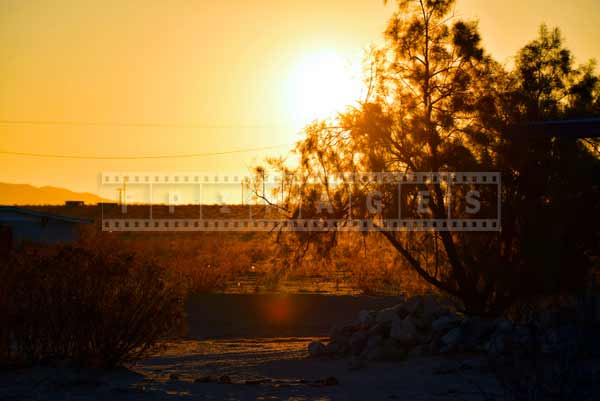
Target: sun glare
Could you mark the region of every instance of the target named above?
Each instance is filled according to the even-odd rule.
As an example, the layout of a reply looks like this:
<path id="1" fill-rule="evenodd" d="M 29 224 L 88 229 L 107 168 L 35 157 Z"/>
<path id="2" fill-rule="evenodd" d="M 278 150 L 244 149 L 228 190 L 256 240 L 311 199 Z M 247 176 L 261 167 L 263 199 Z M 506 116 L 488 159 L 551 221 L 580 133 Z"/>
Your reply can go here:
<path id="1" fill-rule="evenodd" d="M 316 119 L 325 118 L 343 110 L 354 103 L 360 98 L 362 86 L 360 69 L 334 51 L 324 51 L 311 54 L 300 60 L 291 71 L 290 78 L 290 112 L 295 123 L 305 125 Z"/>

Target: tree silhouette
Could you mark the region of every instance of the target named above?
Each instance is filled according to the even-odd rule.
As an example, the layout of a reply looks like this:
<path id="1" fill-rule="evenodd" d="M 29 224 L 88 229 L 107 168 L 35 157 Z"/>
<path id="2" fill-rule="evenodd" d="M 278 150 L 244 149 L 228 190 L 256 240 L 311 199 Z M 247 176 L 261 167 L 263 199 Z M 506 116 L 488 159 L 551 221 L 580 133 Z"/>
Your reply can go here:
<path id="1" fill-rule="evenodd" d="M 504 255 L 519 278 L 530 285 L 519 295 L 551 294 L 576 291 L 584 288 L 595 259 L 598 255 L 598 232 L 600 165 L 591 140 L 579 141 L 568 138 L 528 135 L 526 121 L 534 122 L 600 116 L 598 78 L 593 73 L 593 62 L 575 69 L 572 54 L 564 46 L 560 31 L 542 25 L 537 38 L 526 45 L 517 53 L 513 88 L 504 95 L 508 102 L 504 107 L 515 129 L 505 131 L 499 166 L 503 170 L 504 212 L 503 232 L 500 239 L 505 248 Z"/>
<path id="2" fill-rule="evenodd" d="M 583 210 L 588 213 L 598 209 L 598 169 L 598 160 L 579 142 L 548 139 L 533 142 L 515 128 L 524 122 L 575 116 L 577 112 L 595 115 L 598 103 L 598 81 L 591 66 L 574 69 L 571 53 L 562 46 L 560 32 L 542 27 L 539 38 L 526 45 L 518 54 L 515 70 L 508 73 L 483 50 L 475 23 L 461 20 L 452 15 L 454 0 L 398 0 L 398 9 L 389 22 L 385 34 L 386 46 L 373 49 L 368 66 L 368 98 L 331 121 L 316 122 L 305 129 L 306 137 L 297 147 L 301 162 L 296 175 L 300 178 L 289 186 L 285 206 L 291 218 L 342 219 L 369 219 L 375 229 L 402 257 L 405 263 L 429 283 L 462 301 L 466 312 L 482 315 L 498 315 L 518 299 L 548 290 L 581 288 L 581 280 L 589 270 L 598 239 L 597 224 L 580 236 L 572 226 Z M 393 184 L 344 178 L 339 173 L 405 172 L 502 171 L 504 183 L 502 187 L 503 231 L 482 233 L 451 231 L 396 232 L 380 229 L 384 219 L 397 218 L 399 208 L 404 219 L 419 218 L 447 219 L 449 208 L 453 218 L 462 218 L 466 212 L 447 198 L 448 183 L 420 182 L 403 186 L 402 192 Z M 339 227 L 333 226 L 324 233 L 298 232 L 299 248 L 304 253 L 311 244 L 322 254 L 336 244 Z M 576 263 L 578 272 L 570 287 L 561 284 L 570 263 Z M 581 192 L 583 187 L 585 202 L 571 201 L 568 207 L 558 208 L 558 204 Z M 482 200 L 494 199 L 493 186 L 478 188 Z M 462 185 L 454 195 L 464 197 L 473 186 Z M 546 225 L 549 215 L 559 212 L 564 216 Z M 424 211 L 418 198 L 427 196 L 429 208 Z M 572 180 L 573 170 L 578 170 L 584 178 Z M 488 201 L 489 211 L 497 206 Z M 556 252 L 543 252 L 553 246 Z M 538 280 L 547 275 L 549 280 Z"/>

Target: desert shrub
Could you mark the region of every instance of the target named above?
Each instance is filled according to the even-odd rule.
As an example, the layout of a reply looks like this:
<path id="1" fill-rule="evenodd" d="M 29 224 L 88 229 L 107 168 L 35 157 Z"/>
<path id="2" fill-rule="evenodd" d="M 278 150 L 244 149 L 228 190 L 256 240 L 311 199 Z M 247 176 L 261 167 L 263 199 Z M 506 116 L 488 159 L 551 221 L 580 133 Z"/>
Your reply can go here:
<path id="1" fill-rule="evenodd" d="M 506 348 L 504 354 L 498 355 L 490 361 L 494 373 L 504 392 L 504 399 L 508 401 L 526 401 L 549 400 L 561 401 L 598 399 L 599 391 L 595 384 L 600 377 L 597 367 L 597 355 L 589 343 L 596 341 L 599 329 L 582 320 L 573 320 L 556 314 L 551 321 L 545 322 L 534 319 L 514 330 L 504 342 Z"/>
<path id="2" fill-rule="evenodd" d="M 249 271 L 252 266 L 261 270 L 268 270 L 273 262 L 271 249 L 275 247 L 268 234 L 250 233 L 176 232 L 152 232 L 108 233 L 95 230 L 84 234 L 79 246 L 93 250 L 102 249 L 109 252 L 116 247 L 143 259 L 152 259 L 169 271 L 183 287 L 188 294 L 222 291 L 234 282 L 240 274 Z"/>
<path id="3" fill-rule="evenodd" d="M 255 280 L 254 288 L 269 291 L 279 291 L 291 282 L 292 287 L 298 283 L 338 292 L 361 293 L 376 295 L 417 295 L 431 292 L 433 287 L 412 270 L 397 256 L 397 252 L 388 243 L 381 243 L 375 235 L 367 236 L 355 233 L 339 233 L 337 247 L 332 249 L 328 259 L 323 259 L 309 250 L 302 259 L 297 259 L 296 247 L 292 233 L 277 233 L 277 242 L 273 233 L 247 232 L 243 233 L 229 232 L 104 232 L 95 227 L 85 227 L 82 233 L 82 240 L 76 245 L 94 251 L 112 252 L 116 248 L 144 259 L 152 259 L 169 271 L 184 288 L 188 294 L 237 290 L 236 283 L 249 277 Z M 42 211 L 68 215 L 69 211 L 62 206 L 48 207 L 38 208 Z M 143 205 L 129 205 L 128 210 L 135 216 L 142 216 Z M 99 210 L 89 210 L 85 217 L 100 220 Z M 333 286 L 339 284 L 341 290 Z"/>
<path id="4" fill-rule="evenodd" d="M 4 329 L 5 345 L 5 357 L 36 364 L 45 360 L 64 360 L 76 365 L 109 368 L 143 357 L 155 351 L 161 341 L 180 334 L 184 321 L 183 296 L 177 285 L 170 280 L 166 271 L 153 263 L 127 254 L 98 252 L 76 247 L 63 247 L 52 250 L 22 251 L 1 266 L 0 299 L 1 325 Z"/>
<path id="5" fill-rule="evenodd" d="M 351 293 L 387 296 L 404 295 L 409 297 L 433 293 L 440 293 L 435 288 L 407 266 L 394 249 L 388 243 L 382 242 L 374 235 L 364 235 L 363 233 L 341 232 L 336 234 L 335 245 L 324 254 L 315 247 L 302 248 L 302 244 L 294 233 L 280 233 L 278 240 L 277 259 L 281 265 L 286 266 L 288 275 L 282 277 L 309 278 L 317 278 L 322 279 L 325 285 L 333 282 Z"/>
<path id="6" fill-rule="evenodd" d="M 9 361 L 10 355 L 10 345 L 9 340 L 10 336 L 9 331 L 9 323 L 8 319 L 9 315 L 9 301 L 11 301 L 10 293 L 10 289 L 8 288 L 8 284 L 14 281 L 11 274 L 13 270 L 6 268 L 6 259 L 1 259 L 0 262 L 0 366 L 4 365 Z"/>

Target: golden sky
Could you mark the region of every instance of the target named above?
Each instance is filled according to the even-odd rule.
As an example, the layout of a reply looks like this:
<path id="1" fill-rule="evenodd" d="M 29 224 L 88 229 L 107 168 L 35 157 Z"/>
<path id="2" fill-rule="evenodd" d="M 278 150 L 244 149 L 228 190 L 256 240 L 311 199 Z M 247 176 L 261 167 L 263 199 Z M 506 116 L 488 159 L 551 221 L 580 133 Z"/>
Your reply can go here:
<path id="1" fill-rule="evenodd" d="M 393 7 L 378 0 L 169 0 L 0 0 L 0 121 L 40 122 L 40 124 L 0 124 L 0 151 L 51 154 L 109 156 L 168 155 L 217 152 L 280 145 L 277 149 L 188 159 L 142 160 L 93 160 L 41 158 L 0 154 L 0 182 L 62 186 L 73 190 L 98 191 L 97 175 L 103 171 L 247 171 L 247 167 L 266 155 L 283 154 L 298 137 L 297 131 L 310 119 L 337 108 L 361 94 L 356 79 L 364 47 L 378 41 Z M 486 47 L 498 60 L 510 64 L 510 57 L 528 40 L 534 37 L 541 22 L 560 27 L 580 63 L 600 54 L 600 5 L 597 0 L 575 0 L 568 2 L 532 0 L 458 0 L 457 15 L 478 19 Z M 41 124 L 45 122 L 69 122 L 73 124 Z"/>

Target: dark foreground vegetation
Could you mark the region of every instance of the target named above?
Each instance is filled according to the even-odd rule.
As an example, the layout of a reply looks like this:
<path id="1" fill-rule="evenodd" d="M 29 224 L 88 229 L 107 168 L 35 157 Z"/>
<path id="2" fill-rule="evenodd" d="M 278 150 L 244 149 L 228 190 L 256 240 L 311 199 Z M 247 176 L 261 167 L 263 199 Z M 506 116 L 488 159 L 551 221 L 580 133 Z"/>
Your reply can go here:
<path id="1" fill-rule="evenodd" d="M 161 342 L 180 335 L 184 323 L 183 292 L 164 269 L 155 264 L 137 259 L 132 255 L 71 247 L 24 251 L 0 264 L 0 363 L 17 364 L 64 363 L 78 366 L 110 368 L 144 357 L 155 351 Z"/>
<path id="2" fill-rule="evenodd" d="M 225 292 L 247 293 L 264 292 L 301 292 L 343 294 L 388 295 L 413 295 L 427 293 L 436 290 L 411 270 L 403 268 L 401 261 L 391 246 L 375 237 L 352 233 L 342 236 L 328 258 L 308 254 L 302 259 L 296 259 L 293 250 L 283 246 L 290 234 L 281 233 L 278 238 L 273 232 L 100 232 L 102 218 L 149 218 L 149 205 L 128 205 L 126 214 L 122 213 L 120 207 L 92 206 L 74 207 L 46 205 L 28 207 L 39 211 L 95 220 L 96 226 L 83 231 L 79 245 L 92 251 L 100 249 L 135 254 L 138 259 L 150 260 L 170 271 L 173 277 L 190 293 Z M 155 219 L 198 219 L 198 205 L 178 205 L 171 214 L 167 205 L 153 205 L 153 215 Z M 239 205 L 229 205 L 227 214 L 219 213 L 220 206 L 203 205 L 203 216 L 213 219 L 248 218 L 249 208 Z M 262 206 L 252 205 L 254 217 Z"/>

